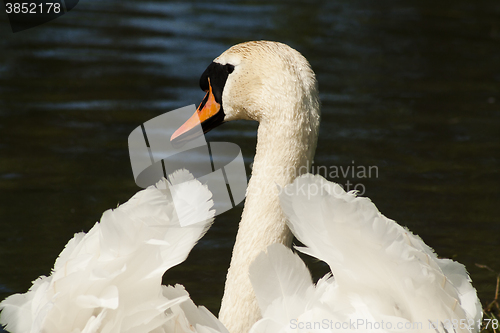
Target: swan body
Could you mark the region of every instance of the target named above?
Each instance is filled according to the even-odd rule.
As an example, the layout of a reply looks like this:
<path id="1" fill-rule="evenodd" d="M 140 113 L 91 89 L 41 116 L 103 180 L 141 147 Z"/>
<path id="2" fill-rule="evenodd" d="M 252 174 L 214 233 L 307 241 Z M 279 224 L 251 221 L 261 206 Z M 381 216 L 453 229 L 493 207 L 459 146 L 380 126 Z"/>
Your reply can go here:
<path id="1" fill-rule="evenodd" d="M 306 247 L 296 249 L 327 263 L 332 272 L 313 284 L 308 270 L 300 258 L 289 249 L 280 244 L 271 245 L 266 253 L 261 253 L 250 267 L 250 277 L 255 290 L 263 318 L 252 327 L 251 332 L 334 332 L 343 330 L 383 332 L 411 331 L 420 332 L 466 332 L 477 331 L 482 314 L 481 307 L 464 266 L 449 259 L 438 259 L 435 253 L 417 236 L 381 214 L 368 198 L 356 197 L 355 193 L 346 193 L 341 186 L 327 181 L 322 177 L 308 174 L 298 178 L 280 193 L 281 205 L 288 219 L 288 224 L 293 233 Z"/>
<path id="2" fill-rule="evenodd" d="M 369 200 L 344 193 L 336 196 L 332 191 L 325 191 L 319 196 L 308 191 L 302 196 L 301 186 L 312 185 L 339 189 L 338 185 L 313 177 L 298 178 L 299 185 L 289 185 L 299 176 L 307 172 L 314 156 L 319 128 L 320 109 L 316 78 L 308 62 L 300 53 L 281 43 L 262 41 L 236 44 L 214 60 L 200 79 L 200 87 L 208 93 L 194 116 L 206 131 L 224 122 L 240 119 L 259 121 L 256 152 L 244 208 L 228 272 L 219 318 L 231 333 L 291 330 L 290 320 L 304 312 L 305 316 L 330 318 L 339 320 L 356 318 L 387 319 L 402 323 L 422 321 L 420 331 L 437 332 L 453 331 L 448 327 L 428 328 L 428 320 L 435 320 L 437 326 L 455 319 L 468 321 L 467 331 L 477 331 L 477 324 L 471 323 L 482 316 L 476 293 L 463 266 L 446 260 L 438 260 L 435 254 L 417 237 L 381 215 Z M 329 263 L 336 280 L 326 277 L 314 288 L 293 254 L 284 250 L 291 246 L 292 234 L 308 246 L 303 251 Z M 279 203 L 279 188 L 293 192 Z M 190 128 L 184 124 L 171 138 L 175 139 Z M 280 318 L 279 325 L 266 325 L 276 322 L 273 316 Z M 299 291 L 308 289 L 301 299 Z M 252 327 L 261 316 L 265 316 L 256 326 Z M 250 269 L 251 262 L 256 268 Z M 268 282 L 272 276 L 274 283 Z"/>
<path id="3" fill-rule="evenodd" d="M 185 172 L 181 172 L 135 195 L 130 201 L 114 210 L 105 212 L 101 221 L 86 234 L 77 234 L 68 244 L 56 262 L 51 276 L 38 279 L 26 294 L 11 296 L 0 304 L 2 311 L 0 321 L 12 332 L 224 332 L 234 333 L 371 331 L 382 332 L 477 332 L 482 313 L 477 295 L 463 266 L 450 260 L 440 258 L 419 238 L 381 214 L 369 199 L 357 197 L 320 177 L 306 174 L 314 156 L 319 129 L 320 111 L 316 78 L 307 61 L 300 53 L 281 43 L 262 41 L 237 44 L 216 58 L 201 77 L 199 86 L 208 93 L 193 117 L 174 133 L 171 140 L 182 140 L 194 124 L 200 124 L 208 131 L 224 122 L 239 119 L 259 121 L 256 152 L 245 204 L 232 256 L 218 320 L 203 307 L 196 307 L 182 286 L 161 287 L 161 277 L 166 270 L 182 261 L 212 222 L 210 191 Z M 290 248 L 294 234 L 306 247 L 296 249 L 327 263 L 333 274 L 324 277 L 314 284 L 305 265 Z M 345 323 L 359 320 L 374 323 L 391 323 L 392 327 L 344 327 Z M 169 186 L 182 186 L 183 190 L 174 193 L 182 198 L 183 208 L 174 210 Z M 179 213 L 200 222 L 189 228 L 178 227 Z M 416 328 L 397 328 L 398 324 L 423 324 Z M 447 325 L 454 320 L 468 324 L 457 328 Z"/>

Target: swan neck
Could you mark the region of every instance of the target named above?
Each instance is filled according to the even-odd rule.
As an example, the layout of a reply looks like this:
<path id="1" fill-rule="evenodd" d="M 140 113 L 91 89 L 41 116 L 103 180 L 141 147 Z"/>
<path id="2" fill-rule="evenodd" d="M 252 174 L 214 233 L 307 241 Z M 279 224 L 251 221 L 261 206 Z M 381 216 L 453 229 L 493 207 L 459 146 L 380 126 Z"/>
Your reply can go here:
<path id="1" fill-rule="evenodd" d="M 260 313 L 249 277 L 249 267 L 255 258 L 270 245 L 274 243 L 280 243 L 290 247 L 293 237 L 286 223 L 286 219 L 279 202 L 279 188 L 291 183 L 300 174 L 306 173 L 310 169 L 316 145 L 319 117 L 309 117 L 310 112 L 306 112 L 306 116 L 270 121 L 264 119 L 260 121 L 258 131 L 256 153 L 252 169 L 252 175 L 248 185 L 245 204 L 237 235 L 227 279 L 219 317 L 231 333 L 243 333 L 248 331 L 253 323 L 260 319 Z M 274 114 L 287 114 L 275 110 Z"/>

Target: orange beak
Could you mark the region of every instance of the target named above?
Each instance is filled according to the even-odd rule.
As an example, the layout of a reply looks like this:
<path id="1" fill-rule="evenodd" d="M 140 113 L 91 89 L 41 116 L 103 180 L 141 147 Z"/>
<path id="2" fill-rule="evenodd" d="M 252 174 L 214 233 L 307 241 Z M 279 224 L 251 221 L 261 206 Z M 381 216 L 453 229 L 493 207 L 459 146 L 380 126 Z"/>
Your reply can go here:
<path id="1" fill-rule="evenodd" d="M 210 78 L 208 78 L 209 90 L 200 104 L 198 108 L 194 114 L 180 127 L 175 131 L 171 137 L 170 141 L 180 138 L 184 133 L 188 135 L 189 131 L 201 123 L 204 133 L 208 132 L 211 129 L 218 125 L 223 121 L 217 121 L 217 124 L 213 121 L 215 116 L 218 114 L 222 106 L 216 101 L 212 91 L 212 87 L 210 83 Z M 207 124 L 210 126 L 203 126 Z M 220 118 L 220 116 L 216 118 Z"/>

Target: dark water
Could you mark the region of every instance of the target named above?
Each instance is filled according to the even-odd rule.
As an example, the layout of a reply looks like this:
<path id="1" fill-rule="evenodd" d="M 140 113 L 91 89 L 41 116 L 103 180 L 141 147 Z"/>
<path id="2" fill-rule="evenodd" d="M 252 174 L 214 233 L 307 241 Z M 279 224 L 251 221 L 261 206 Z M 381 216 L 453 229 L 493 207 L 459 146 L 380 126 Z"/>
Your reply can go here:
<path id="1" fill-rule="evenodd" d="M 202 101 L 204 93 L 198 88 L 198 78 L 213 58 L 235 43 L 258 39 L 279 40 L 296 48 L 309 59 L 319 79 L 323 116 L 315 164 L 319 172 L 347 187 L 347 182 L 371 198 L 383 213 L 419 234 L 440 256 L 454 258 L 466 265 L 483 302 L 493 299 L 495 275 L 474 265 L 480 263 L 500 272 L 500 227 L 498 209 L 500 194 L 500 4 L 498 0 L 442 2 L 420 1 L 307 1 L 298 3 L 245 1 L 235 2 L 100 1 L 84 0 L 70 13 L 44 26 L 13 34 L 3 13 L 0 20 L 0 300 L 13 292 L 25 292 L 37 276 L 49 273 L 55 259 L 73 233 L 91 228 L 103 211 L 127 200 L 137 189 L 132 176 L 127 147 L 127 135 L 141 123 L 167 111 Z M 241 208 L 222 214 L 185 263 L 166 273 L 165 283 L 183 283 L 196 302 L 217 313 Z M 240 145 L 248 164 L 254 153 L 256 123 L 235 122 L 210 133 L 207 139 L 234 142 Z M 326 270 L 320 263 L 309 262 L 316 276 Z M 372 174 L 357 174 L 364 168 Z"/>

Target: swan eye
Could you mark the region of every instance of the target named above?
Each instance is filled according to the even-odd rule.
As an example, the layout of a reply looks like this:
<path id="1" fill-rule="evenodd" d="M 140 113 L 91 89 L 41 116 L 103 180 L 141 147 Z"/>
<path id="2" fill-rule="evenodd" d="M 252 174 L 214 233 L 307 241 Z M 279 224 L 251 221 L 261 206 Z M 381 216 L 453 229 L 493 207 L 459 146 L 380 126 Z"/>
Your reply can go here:
<path id="1" fill-rule="evenodd" d="M 228 64 L 225 65 L 226 71 L 229 73 L 227 74 L 231 74 L 234 70 L 234 65 Z"/>

